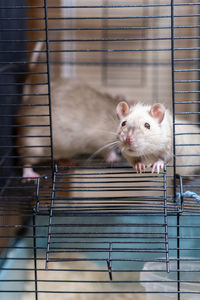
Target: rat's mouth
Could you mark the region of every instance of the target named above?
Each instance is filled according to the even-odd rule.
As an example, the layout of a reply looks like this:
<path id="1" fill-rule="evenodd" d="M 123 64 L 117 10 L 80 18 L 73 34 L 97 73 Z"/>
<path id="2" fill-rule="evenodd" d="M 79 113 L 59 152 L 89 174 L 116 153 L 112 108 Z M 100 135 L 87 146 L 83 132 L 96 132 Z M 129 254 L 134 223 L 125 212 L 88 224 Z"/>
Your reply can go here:
<path id="1" fill-rule="evenodd" d="M 127 143 L 121 142 L 121 146 L 120 144 L 121 148 L 120 146 L 122 152 L 127 153 L 129 155 L 134 155 L 136 152 L 135 146 L 134 148 L 133 145 L 127 145 Z"/>
<path id="2" fill-rule="evenodd" d="M 125 146 L 124 153 L 125 151 L 128 155 L 132 155 L 136 153 L 135 149 L 134 148 L 126 147 Z"/>
<path id="3" fill-rule="evenodd" d="M 134 150 L 130 148 L 127 148 L 126 151 L 130 152 L 134 152 Z"/>

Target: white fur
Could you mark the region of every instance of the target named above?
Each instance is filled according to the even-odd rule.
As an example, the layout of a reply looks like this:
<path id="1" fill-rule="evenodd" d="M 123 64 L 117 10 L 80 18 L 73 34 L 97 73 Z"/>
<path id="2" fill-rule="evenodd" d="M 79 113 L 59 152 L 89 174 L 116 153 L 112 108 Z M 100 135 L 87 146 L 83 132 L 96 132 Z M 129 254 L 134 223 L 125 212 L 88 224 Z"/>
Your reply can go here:
<path id="1" fill-rule="evenodd" d="M 112 143 L 115 138 L 115 134 L 117 125 L 117 118 L 114 119 L 115 115 L 116 99 L 113 97 L 76 80 L 69 80 L 57 77 L 51 84 L 52 96 L 52 113 L 53 135 L 53 143 L 54 157 L 56 160 L 61 159 L 69 159 L 76 155 L 84 153 L 90 154 L 99 153 L 105 160 L 112 161 L 119 160 L 119 156 L 114 156 L 110 153 L 117 144 Z M 50 144 L 50 131 L 48 127 L 31 126 L 36 124 L 45 125 L 49 124 L 49 118 L 44 116 L 37 117 L 39 115 L 49 115 L 49 110 L 48 106 L 25 106 L 20 109 L 19 114 L 25 115 L 19 119 L 20 124 L 29 126 L 19 128 L 19 135 L 29 136 L 29 138 L 18 138 L 18 145 L 27 147 L 19 148 L 19 154 L 25 157 L 21 159 L 23 164 L 31 166 L 44 160 L 51 155 L 49 146 Z M 47 104 L 48 99 L 45 97 L 29 97 L 28 103 L 41 104 Z M 34 94 L 43 94 L 47 93 L 46 86 L 34 87 Z M 35 115 L 36 117 L 26 118 L 26 115 Z"/>
<path id="2" fill-rule="evenodd" d="M 119 140 L 122 153 L 127 160 L 134 166 L 139 162 L 140 162 L 146 165 L 152 165 L 156 163 L 156 168 L 158 172 L 159 161 L 169 162 L 172 163 L 173 153 L 172 144 L 173 146 L 172 121 L 172 114 L 167 110 L 165 110 L 164 118 L 161 123 L 150 114 L 151 106 L 139 103 L 130 108 L 129 114 L 121 118 L 117 138 Z M 198 127 L 194 125 L 187 125 L 188 121 L 176 119 L 176 123 L 185 123 L 185 125 L 180 126 L 176 125 L 176 144 L 183 144 L 183 146 L 176 146 L 176 155 L 186 154 L 183 156 L 176 156 L 177 173 L 184 175 L 189 175 L 194 173 L 199 168 L 194 165 L 200 165 L 200 146 L 189 147 L 184 145 L 189 144 L 200 144 L 200 131 Z M 126 139 L 127 135 L 133 135 L 133 142 L 131 145 L 126 143 Z M 150 129 L 146 129 L 144 125 L 146 122 L 150 124 Z M 178 135 L 181 133 L 196 133 L 193 135 L 190 134 L 186 135 Z M 127 121 L 126 126 L 121 126 L 123 121 Z M 198 156 L 185 156 L 188 155 L 196 154 Z M 179 165 L 184 165 L 187 167 L 179 167 Z"/>
<path id="3" fill-rule="evenodd" d="M 158 121 L 150 115 L 151 106 L 144 105 L 139 103 L 132 107 L 131 108 L 129 114 L 122 119 L 120 122 L 127 121 L 127 125 L 123 127 L 119 126 L 118 137 L 121 144 L 120 148 L 125 156 L 130 158 L 144 157 L 143 162 L 146 164 L 153 163 L 161 153 L 164 159 L 168 161 L 170 157 L 171 141 L 171 126 L 169 120 L 170 117 L 168 111 L 165 112 L 165 116 L 163 120 L 159 125 Z M 127 134 L 132 134 L 134 138 L 133 145 L 124 145 Z M 145 128 L 144 123 L 150 123 L 150 129 Z M 129 153 L 128 149 L 133 150 Z M 155 157 L 153 161 L 151 160 Z"/>

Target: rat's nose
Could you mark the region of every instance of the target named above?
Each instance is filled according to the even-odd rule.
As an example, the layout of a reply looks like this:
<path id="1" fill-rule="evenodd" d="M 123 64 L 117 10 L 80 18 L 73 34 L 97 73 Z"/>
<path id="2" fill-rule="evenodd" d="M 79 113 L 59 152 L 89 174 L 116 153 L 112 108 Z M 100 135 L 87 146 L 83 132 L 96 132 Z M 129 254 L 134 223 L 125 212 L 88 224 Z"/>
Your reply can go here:
<path id="1" fill-rule="evenodd" d="M 133 144 L 134 140 L 133 136 L 131 135 L 127 135 L 126 139 L 126 143 L 129 145 Z"/>

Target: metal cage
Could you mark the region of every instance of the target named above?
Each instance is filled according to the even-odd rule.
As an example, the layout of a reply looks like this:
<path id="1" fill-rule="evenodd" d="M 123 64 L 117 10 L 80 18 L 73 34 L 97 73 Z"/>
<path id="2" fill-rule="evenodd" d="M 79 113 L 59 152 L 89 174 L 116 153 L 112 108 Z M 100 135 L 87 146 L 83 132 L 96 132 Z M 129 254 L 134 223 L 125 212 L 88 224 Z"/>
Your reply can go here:
<path id="1" fill-rule="evenodd" d="M 0 179 L 1 183 L 0 202 L 0 249 L 1 253 L 0 276 L 0 299 L 7 300 L 15 298 L 17 300 L 48 299 L 116 299 L 153 300 L 160 299 L 195 300 L 200 298 L 200 179 L 199 174 L 200 161 L 199 76 L 200 2 L 193 0 L 154 1 L 150 0 L 70 0 L 2 0 L 0 6 L 0 64 L 0 139 Z M 153 174 L 149 171 L 138 175 L 123 157 L 120 162 L 109 163 L 98 157 L 89 157 L 85 152 L 68 161 L 67 157 L 57 160 L 55 156 L 54 133 L 55 124 L 60 119 L 52 120 L 53 106 L 52 85 L 57 78 L 68 79 L 84 80 L 94 87 L 100 85 L 103 91 L 112 95 L 122 95 L 130 101 L 142 101 L 149 104 L 160 101 L 173 112 L 173 162 L 166 165 L 160 174 Z M 39 157 L 39 162 L 34 168 L 42 175 L 29 181 L 22 178 L 22 168 L 30 168 L 22 164 L 22 159 L 30 159 Z M 37 128 L 40 134 L 36 136 L 23 129 Z M 187 130 L 179 133 L 178 128 L 183 126 Z M 193 137 L 193 143 L 187 141 L 188 135 Z M 177 154 L 177 149 L 184 148 L 182 154 Z M 183 143 L 178 140 L 178 136 L 184 136 Z M 190 129 L 196 124 L 196 132 Z M 36 107 L 40 113 L 33 113 Z M 176 117 L 181 117 L 181 121 L 177 121 Z M 45 149 L 44 153 L 38 150 Z"/>

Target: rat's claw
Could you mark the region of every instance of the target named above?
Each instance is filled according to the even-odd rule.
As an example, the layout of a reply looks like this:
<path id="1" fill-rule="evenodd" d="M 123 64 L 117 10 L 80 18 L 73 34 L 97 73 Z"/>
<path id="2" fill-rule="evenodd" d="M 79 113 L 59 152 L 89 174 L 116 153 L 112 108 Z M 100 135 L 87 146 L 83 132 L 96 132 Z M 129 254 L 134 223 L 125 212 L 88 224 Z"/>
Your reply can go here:
<path id="1" fill-rule="evenodd" d="M 163 171 L 164 166 L 164 162 L 162 160 L 158 160 L 158 161 L 154 163 L 152 168 L 152 172 L 153 174 L 156 169 L 158 175 L 160 172 L 160 167 Z"/>
<path id="2" fill-rule="evenodd" d="M 139 173 L 143 173 L 141 172 L 145 170 L 145 165 L 142 163 L 136 163 L 134 166 L 138 174 Z"/>

